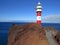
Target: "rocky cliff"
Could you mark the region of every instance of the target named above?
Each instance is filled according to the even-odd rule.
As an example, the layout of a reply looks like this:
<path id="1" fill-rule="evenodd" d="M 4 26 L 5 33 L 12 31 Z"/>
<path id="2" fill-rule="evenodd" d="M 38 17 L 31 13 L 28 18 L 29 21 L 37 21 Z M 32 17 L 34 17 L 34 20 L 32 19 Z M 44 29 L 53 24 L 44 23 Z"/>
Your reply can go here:
<path id="1" fill-rule="evenodd" d="M 41 25 L 38 25 L 34 23 L 29 23 L 31 24 L 21 25 L 12 25 L 12 26 L 9 32 L 8 41 L 8 45 L 49 45 L 48 41 L 46 37 L 46 35 L 44 29 Z"/>

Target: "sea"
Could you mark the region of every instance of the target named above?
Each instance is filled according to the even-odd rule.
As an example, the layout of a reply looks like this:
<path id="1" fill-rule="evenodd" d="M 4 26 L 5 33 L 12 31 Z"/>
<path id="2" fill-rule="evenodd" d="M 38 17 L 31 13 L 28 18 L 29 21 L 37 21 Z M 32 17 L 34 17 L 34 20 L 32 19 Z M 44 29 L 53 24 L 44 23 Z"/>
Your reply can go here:
<path id="1" fill-rule="evenodd" d="M 24 25 L 29 23 L 27 22 L 0 22 L 0 45 L 7 45 L 8 41 L 8 37 L 9 29 L 11 28 L 12 24 L 20 25 Z M 42 26 L 45 27 L 53 26 L 55 29 L 60 31 L 60 23 L 42 23 Z"/>

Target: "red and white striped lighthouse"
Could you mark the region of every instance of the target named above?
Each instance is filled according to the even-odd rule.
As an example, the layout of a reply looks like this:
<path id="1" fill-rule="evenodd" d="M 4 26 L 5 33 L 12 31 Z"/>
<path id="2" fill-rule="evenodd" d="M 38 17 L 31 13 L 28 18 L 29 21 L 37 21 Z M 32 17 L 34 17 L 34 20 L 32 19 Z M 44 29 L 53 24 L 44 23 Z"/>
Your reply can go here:
<path id="1" fill-rule="evenodd" d="M 41 2 L 39 2 L 36 8 L 37 18 L 36 24 L 37 23 L 39 26 L 41 23 L 41 19 L 42 7 L 40 3 Z"/>

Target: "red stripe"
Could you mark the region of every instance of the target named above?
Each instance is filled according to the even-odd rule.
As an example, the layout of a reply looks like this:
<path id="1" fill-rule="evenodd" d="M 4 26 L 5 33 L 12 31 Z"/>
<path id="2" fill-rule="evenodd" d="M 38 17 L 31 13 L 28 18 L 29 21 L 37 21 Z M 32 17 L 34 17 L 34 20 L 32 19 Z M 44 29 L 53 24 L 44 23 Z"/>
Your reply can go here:
<path id="1" fill-rule="evenodd" d="M 37 12 L 37 16 L 41 16 L 41 12 Z"/>
<path id="2" fill-rule="evenodd" d="M 37 20 L 37 24 L 41 24 L 41 20 Z"/>

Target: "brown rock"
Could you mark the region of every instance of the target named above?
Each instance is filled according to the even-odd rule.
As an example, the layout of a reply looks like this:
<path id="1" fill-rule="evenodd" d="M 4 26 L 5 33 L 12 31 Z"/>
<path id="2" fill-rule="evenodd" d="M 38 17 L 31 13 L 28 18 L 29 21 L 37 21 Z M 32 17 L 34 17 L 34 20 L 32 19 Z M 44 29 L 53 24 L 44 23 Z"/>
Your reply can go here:
<path id="1" fill-rule="evenodd" d="M 34 23 L 30 23 L 32 24 L 22 25 L 23 26 L 17 25 L 13 25 L 10 30 L 9 33 L 8 41 L 8 45 L 49 45 L 49 44 L 46 37 L 45 32 L 43 27 Z"/>

